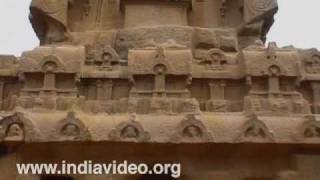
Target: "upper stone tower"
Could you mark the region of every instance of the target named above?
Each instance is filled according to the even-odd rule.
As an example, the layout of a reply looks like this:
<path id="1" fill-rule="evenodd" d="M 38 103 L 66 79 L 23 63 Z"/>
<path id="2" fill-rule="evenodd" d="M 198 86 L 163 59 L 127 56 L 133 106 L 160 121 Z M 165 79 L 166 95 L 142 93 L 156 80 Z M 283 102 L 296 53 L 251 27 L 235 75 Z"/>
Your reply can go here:
<path id="1" fill-rule="evenodd" d="M 176 26 L 191 27 L 228 29 L 232 29 L 239 35 L 240 43 L 240 47 L 244 47 L 260 38 L 264 41 L 267 33 L 273 22 L 273 17 L 277 10 L 277 4 L 276 0 L 160 0 L 61 0 L 33 0 L 30 9 L 31 10 L 30 19 L 36 33 L 40 40 L 41 44 L 51 44 L 61 42 L 73 42 L 85 44 L 83 36 L 83 33 L 94 35 L 100 34 L 106 31 L 124 29 L 160 26 Z M 170 39 L 175 39 L 175 37 L 168 37 Z M 167 29 L 167 33 L 172 34 Z"/>

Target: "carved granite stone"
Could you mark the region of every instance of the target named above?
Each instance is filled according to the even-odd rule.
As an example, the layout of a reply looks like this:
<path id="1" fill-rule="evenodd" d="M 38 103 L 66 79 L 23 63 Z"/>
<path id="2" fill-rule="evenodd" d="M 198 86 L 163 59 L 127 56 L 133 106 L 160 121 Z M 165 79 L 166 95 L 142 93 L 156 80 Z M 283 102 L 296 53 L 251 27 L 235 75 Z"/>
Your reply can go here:
<path id="1" fill-rule="evenodd" d="M 30 20 L 41 46 L 25 52 L 19 57 L 0 54 L 0 179 L 47 180 L 57 179 L 94 180 L 106 179 L 119 180 L 168 180 L 173 178 L 163 175 L 85 175 L 48 177 L 44 175 L 22 176 L 17 174 L 16 163 L 55 163 L 63 159 L 69 162 L 81 162 L 85 159 L 95 162 L 127 161 L 145 163 L 150 167 L 156 163 L 182 163 L 181 180 L 264 180 L 279 179 L 319 180 L 320 145 L 320 52 L 315 49 L 298 49 L 293 46 L 279 47 L 275 42 L 265 43 L 268 32 L 274 22 L 274 16 L 278 9 L 277 0 L 32 0 L 30 8 Z"/>
<path id="2" fill-rule="evenodd" d="M 53 131 L 53 135 L 52 138 L 57 141 L 85 141 L 90 140 L 91 136 L 89 131 L 85 124 L 80 120 L 81 119 L 76 118 L 76 114 L 73 112 L 69 112 L 67 115 L 67 117 L 63 119 L 59 122 L 58 123 Z"/>

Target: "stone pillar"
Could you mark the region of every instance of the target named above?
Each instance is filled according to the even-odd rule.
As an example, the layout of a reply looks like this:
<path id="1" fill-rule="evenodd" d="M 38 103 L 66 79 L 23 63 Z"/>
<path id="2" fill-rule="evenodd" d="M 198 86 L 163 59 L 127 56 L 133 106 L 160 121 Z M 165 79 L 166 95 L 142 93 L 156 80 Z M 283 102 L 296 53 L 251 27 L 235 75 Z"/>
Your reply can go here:
<path id="1" fill-rule="evenodd" d="M 210 91 L 210 99 L 213 100 L 224 100 L 225 98 L 225 87 L 226 85 L 224 81 L 220 81 L 222 82 L 213 82 L 209 83 Z"/>
<path id="2" fill-rule="evenodd" d="M 155 95 L 160 94 L 158 95 L 162 95 L 161 96 L 165 94 L 166 86 L 166 77 L 165 77 L 166 75 L 165 70 L 166 72 L 166 67 L 163 65 L 159 65 L 155 67 L 155 74 L 154 87 L 154 91 Z"/>
<path id="3" fill-rule="evenodd" d="M 318 82 L 312 82 L 311 85 L 313 96 L 313 113 L 318 114 L 320 113 L 320 83 Z"/>
<path id="4" fill-rule="evenodd" d="M 44 81 L 43 88 L 46 89 L 52 90 L 55 89 L 56 78 L 54 73 L 52 72 L 46 72 L 44 77 Z"/>
<path id="5" fill-rule="evenodd" d="M 111 100 L 112 98 L 113 84 L 114 83 L 110 80 L 111 81 L 107 81 L 105 84 L 106 96 L 105 95 L 106 100 Z"/>
<path id="6" fill-rule="evenodd" d="M 166 91 L 165 90 L 165 75 L 163 74 L 157 74 L 155 77 L 155 91 L 160 92 Z"/>
<path id="7" fill-rule="evenodd" d="M 97 83 L 97 100 L 108 100 L 112 99 L 112 94 L 113 84 L 111 80 L 109 81 L 100 81 L 100 79 Z"/>
<path id="8" fill-rule="evenodd" d="M 104 89 L 103 82 L 99 80 L 98 80 L 96 85 L 97 87 L 97 97 L 96 95 L 97 99 L 98 100 L 103 100 L 104 98 Z"/>
<path id="9" fill-rule="evenodd" d="M 273 76 L 273 75 L 269 77 L 268 81 L 269 89 L 269 93 L 278 93 L 280 90 L 280 86 L 279 77 L 277 76 Z"/>

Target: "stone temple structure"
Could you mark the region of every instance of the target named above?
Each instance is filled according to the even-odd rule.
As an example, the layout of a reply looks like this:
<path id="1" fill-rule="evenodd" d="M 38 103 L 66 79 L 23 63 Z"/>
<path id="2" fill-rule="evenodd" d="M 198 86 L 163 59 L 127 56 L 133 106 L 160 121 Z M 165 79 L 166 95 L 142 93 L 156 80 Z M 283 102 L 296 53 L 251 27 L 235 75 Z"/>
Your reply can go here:
<path id="1" fill-rule="evenodd" d="M 121 175 L 110 175 L 98 176 L 84 175 L 47 177 L 34 175 L 24 176 L 18 175 L 15 165 L 19 163 L 59 162 L 64 159 L 70 162 L 81 162 L 85 159 L 100 162 L 128 160 L 132 162 L 144 162 L 150 165 L 159 162 L 169 163 L 180 162 L 182 166 L 181 180 L 320 180 L 320 52 L 315 49 L 303 50 L 292 46 L 280 48 L 274 43 L 265 44 L 267 34 L 274 21 L 274 16 L 278 9 L 276 0 L 33 0 L 30 7 L 30 21 L 40 41 L 40 46 L 17 57 L 0 55 L 0 106 L 1 110 L 0 131 L 0 180 L 158 180 L 171 180 L 170 176 L 143 175 L 139 176 Z"/>

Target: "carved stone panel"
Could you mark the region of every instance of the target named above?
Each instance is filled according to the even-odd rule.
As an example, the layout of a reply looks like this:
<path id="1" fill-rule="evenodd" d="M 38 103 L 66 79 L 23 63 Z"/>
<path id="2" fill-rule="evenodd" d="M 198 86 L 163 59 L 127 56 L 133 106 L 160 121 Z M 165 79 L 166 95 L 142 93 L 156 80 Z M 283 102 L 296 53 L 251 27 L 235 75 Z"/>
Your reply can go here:
<path id="1" fill-rule="evenodd" d="M 59 141 L 87 141 L 91 139 L 91 136 L 89 131 L 85 124 L 79 119 L 77 118 L 76 117 L 74 112 L 69 112 L 67 115 L 67 117 L 63 119 L 58 123 L 53 131 L 53 139 Z"/>
<path id="2" fill-rule="evenodd" d="M 139 121 L 133 120 L 136 118 L 130 118 L 130 120 L 126 122 L 123 122 L 118 125 L 113 129 L 112 130 L 109 135 L 110 139 L 116 141 L 120 141 L 139 142 L 146 142 L 150 139 L 150 135 L 143 127 Z"/>
<path id="3" fill-rule="evenodd" d="M 240 133 L 236 139 L 236 142 L 253 142 L 251 143 L 259 142 L 263 143 L 268 142 L 272 142 L 274 141 L 274 137 L 272 131 L 269 130 L 265 123 L 258 119 L 257 115 L 253 114 L 249 114 L 247 118 L 248 118 L 247 122 L 245 122 L 242 128 Z"/>
<path id="4" fill-rule="evenodd" d="M 33 141 L 37 139 L 39 139 L 39 133 L 37 129 L 36 129 L 31 121 L 24 117 L 25 116 L 21 113 L 15 113 L 15 114 L 8 116 L 2 118 L 0 122 L 0 141 L 19 141 L 17 142 L 24 141 Z"/>
<path id="5" fill-rule="evenodd" d="M 214 139 L 213 138 L 211 134 L 203 123 L 199 115 L 193 114 L 189 114 L 180 122 L 172 137 L 172 141 L 177 142 L 183 142 L 192 143 L 197 142 L 195 143 L 212 141 Z"/>
<path id="6" fill-rule="evenodd" d="M 304 65 L 306 73 L 311 74 L 319 74 L 320 72 L 320 53 L 318 52 L 309 52 L 307 56 L 304 61 Z"/>
<path id="7" fill-rule="evenodd" d="M 302 124 L 300 132 L 300 138 L 301 138 L 306 141 L 311 141 L 320 142 L 320 121 L 317 120 L 315 116 L 309 115 L 311 116 L 306 116 L 306 121 Z"/>
<path id="8" fill-rule="evenodd" d="M 89 46 L 86 47 L 87 54 L 86 57 L 86 64 L 89 65 L 94 65 L 97 69 L 98 70 L 102 71 L 105 70 L 109 71 L 113 70 L 113 66 L 119 64 L 120 60 L 120 59 L 117 53 L 113 48 L 108 45 L 104 46 L 99 46 L 94 48 Z"/>
<path id="9" fill-rule="evenodd" d="M 226 57 L 223 52 L 219 49 L 212 49 L 208 51 L 207 55 L 202 61 L 203 64 L 205 64 L 207 69 L 210 70 L 217 71 L 221 71 L 225 70 L 225 65 L 227 64 L 227 60 Z"/>

